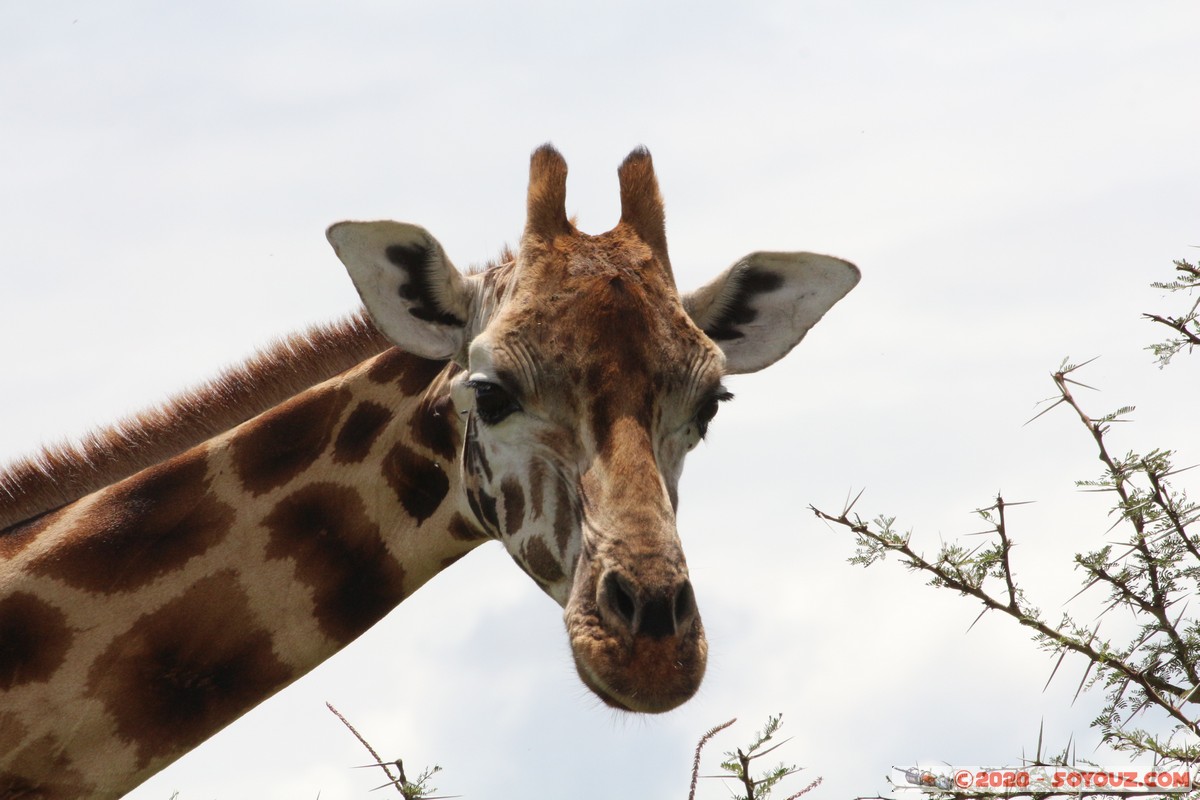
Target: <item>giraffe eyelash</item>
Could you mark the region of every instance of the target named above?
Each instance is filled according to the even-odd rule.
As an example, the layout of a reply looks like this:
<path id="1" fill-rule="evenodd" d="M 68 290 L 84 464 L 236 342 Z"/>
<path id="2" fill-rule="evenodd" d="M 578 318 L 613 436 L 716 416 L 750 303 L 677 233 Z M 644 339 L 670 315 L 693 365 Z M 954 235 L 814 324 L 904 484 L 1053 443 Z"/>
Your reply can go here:
<path id="1" fill-rule="evenodd" d="M 521 411 L 522 407 L 513 394 L 500 384 L 482 380 L 469 380 L 464 384 L 475 392 L 475 410 L 480 421 L 487 425 L 498 424 L 512 414 Z"/>
<path id="2" fill-rule="evenodd" d="M 701 405 L 694 418 L 702 440 L 706 437 L 709 425 L 718 412 L 720 404 L 732 400 L 735 395 L 722 387 L 713 392 Z"/>

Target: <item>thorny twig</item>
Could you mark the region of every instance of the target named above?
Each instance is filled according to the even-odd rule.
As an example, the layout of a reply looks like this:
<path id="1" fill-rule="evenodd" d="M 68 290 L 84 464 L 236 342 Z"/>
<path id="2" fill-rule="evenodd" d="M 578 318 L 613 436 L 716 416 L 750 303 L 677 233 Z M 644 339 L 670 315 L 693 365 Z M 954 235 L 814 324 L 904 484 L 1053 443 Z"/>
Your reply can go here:
<path id="1" fill-rule="evenodd" d="M 716 734 L 732 725 L 736 722 L 736 717 L 724 723 L 715 726 L 705 733 L 698 742 L 695 749 L 689 795 L 687 800 L 694 800 L 699 774 L 701 754 L 704 747 Z"/>
<path id="2" fill-rule="evenodd" d="M 1105 471 L 1099 480 L 1077 482 L 1085 490 L 1112 492 L 1116 497 L 1114 528 L 1127 522 L 1131 529 L 1124 552 L 1114 555 L 1112 544 L 1074 559 L 1088 576 L 1083 591 L 1100 584 L 1109 590 L 1108 611 L 1121 605 L 1142 621 L 1141 632 L 1123 647 L 1098 638 L 1099 627 L 1081 628 L 1065 614 L 1058 626 L 1047 624 L 1018 588 L 1013 567 L 1006 509 L 1014 505 L 997 496 L 994 505 L 976 512 L 989 521 L 996 544 L 971 550 L 945 543 L 935 559 L 927 559 L 910 545 L 911 535 L 893 531 L 894 518 L 881 516 L 869 524 L 852 511 L 858 496 L 837 515 L 809 506 L 819 518 L 851 530 L 858 538 L 859 550 L 852 562 L 867 566 L 894 552 L 909 569 L 930 575 L 934 584 L 978 599 L 987 611 L 999 611 L 1034 631 L 1038 644 L 1059 654 L 1051 680 L 1069 651 L 1083 655 L 1089 661 L 1076 695 L 1103 678 L 1108 688 L 1107 706 L 1093 724 L 1116 749 L 1155 754 L 1160 759 L 1185 763 L 1195 761 L 1200 752 L 1194 741 L 1200 734 L 1200 716 L 1194 711 L 1200 699 L 1200 625 L 1186 616 L 1188 600 L 1200 592 L 1200 541 L 1186 529 L 1200 518 L 1200 507 L 1170 482 L 1182 470 L 1171 467 L 1169 451 L 1154 450 L 1145 455 L 1112 456 L 1104 438 L 1111 427 L 1134 409 L 1128 407 L 1096 419 L 1086 413 L 1072 392 L 1072 385 L 1085 386 L 1071 375 L 1082 366 L 1065 363 L 1052 376 L 1059 394 L 1034 420 L 1058 405 L 1069 406 L 1090 434 Z M 1124 728 L 1130 719 L 1155 706 L 1192 738 L 1190 743 L 1176 744 L 1145 732 Z M 985 585 L 989 579 L 1002 579 L 1004 590 L 993 592 Z M 1200 270 L 1191 268 L 1192 286 L 1200 285 Z M 975 796 L 951 794 L 955 799 Z"/>
<path id="3" fill-rule="evenodd" d="M 373 747 L 346 718 L 340 711 L 329 702 L 325 702 L 327 707 L 353 734 L 368 751 L 374 759 L 374 763 L 360 766 L 363 768 L 382 768 L 389 781 L 377 787 L 373 791 L 391 786 L 395 787 L 405 800 L 448 800 L 451 796 L 428 796 L 425 791 L 437 791 L 428 789 L 425 785 L 429 778 L 442 768 L 435 766 L 428 769 L 419 776 L 415 783 L 410 782 L 405 774 L 402 759 L 396 759 L 390 762 L 384 761 Z M 395 767 L 399 774 L 398 777 L 392 774 L 390 767 Z"/>

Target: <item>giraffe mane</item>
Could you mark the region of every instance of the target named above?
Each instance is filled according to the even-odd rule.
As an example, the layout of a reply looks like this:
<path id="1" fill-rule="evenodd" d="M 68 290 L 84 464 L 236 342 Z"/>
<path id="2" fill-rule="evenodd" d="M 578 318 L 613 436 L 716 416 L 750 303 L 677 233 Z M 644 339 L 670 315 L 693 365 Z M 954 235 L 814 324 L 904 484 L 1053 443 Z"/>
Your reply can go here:
<path id="1" fill-rule="evenodd" d="M 361 309 L 346 318 L 310 328 L 275 341 L 240 364 L 227 368 L 212 380 L 185 391 L 161 405 L 131 415 L 110 426 L 88 432 L 77 441 L 60 442 L 14 461 L 0 471 L 0 531 L 55 509 L 181 453 L 228 430 L 304 390 L 346 370 L 391 346 Z"/>
<path id="2" fill-rule="evenodd" d="M 139 411 L 109 426 L 85 433 L 78 441 L 66 441 L 44 447 L 40 451 L 0 465 L 0 531 L 49 512 L 179 454 L 388 349 L 392 345 L 376 327 L 363 308 L 340 320 L 316 325 L 273 342 L 238 365 L 227 368 L 215 378 L 179 394 L 160 405 Z M 496 258 L 468 267 L 468 274 L 478 274 L 514 264 L 516 255 L 506 244 Z"/>

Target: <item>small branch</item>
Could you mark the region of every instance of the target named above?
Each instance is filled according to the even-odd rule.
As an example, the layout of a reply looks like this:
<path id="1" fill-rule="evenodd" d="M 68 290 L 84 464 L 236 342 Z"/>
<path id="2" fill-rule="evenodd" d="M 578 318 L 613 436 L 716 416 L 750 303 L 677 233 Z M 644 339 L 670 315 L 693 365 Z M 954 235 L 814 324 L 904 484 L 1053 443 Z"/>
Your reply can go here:
<path id="1" fill-rule="evenodd" d="M 705 745 L 719 732 L 729 727 L 736 722 L 736 717 L 726 722 L 713 727 L 702 736 L 695 749 L 689 795 L 687 800 L 694 800 L 698 779 L 698 774 L 700 766 L 701 753 Z"/>
<path id="2" fill-rule="evenodd" d="M 823 777 L 819 777 L 803 789 L 785 799 L 786 800 L 796 800 L 818 786 L 823 782 Z"/>
<path id="3" fill-rule="evenodd" d="M 746 791 L 746 796 L 747 800 L 753 800 L 756 791 L 754 791 L 756 783 L 752 778 L 751 773 L 750 757 L 743 753 L 739 747 L 736 752 L 740 764 L 742 768 L 740 778 Z"/>
<path id="4" fill-rule="evenodd" d="M 341 721 L 369 752 L 377 765 L 381 767 L 391 783 L 402 787 L 405 781 L 401 767 L 401 778 L 394 777 L 388 764 L 384 761 L 371 745 L 332 703 L 327 701 L 326 706 Z"/>
<path id="5" fill-rule="evenodd" d="M 995 528 L 1001 542 L 1001 548 L 1002 570 L 1009 599 L 1009 607 L 1018 611 L 1018 600 L 1016 588 L 1013 580 L 1009 556 L 1011 548 L 1011 543 L 1006 533 L 1004 512 L 1005 504 L 1001 496 L 997 495 L 995 507 L 998 513 L 998 521 Z"/>
<path id="6" fill-rule="evenodd" d="M 1185 337 L 1187 344 L 1193 346 L 1200 345 L 1200 338 L 1187 327 L 1187 318 L 1167 318 L 1159 315 L 1146 313 L 1141 316 L 1146 319 L 1165 325 Z"/>
<path id="7" fill-rule="evenodd" d="M 1182 544 L 1194 558 L 1200 561 L 1200 550 L 1187 534 L 1185 521 L 1180 518 L 1175 504 L 1171 502 L 1161 483 L 1162 476 L 1156 471 L 1151 470 L 1146 473 L 1152 487 L 1154 501 L 1168 517 L 1171 523 L 1172 529 Z"/>

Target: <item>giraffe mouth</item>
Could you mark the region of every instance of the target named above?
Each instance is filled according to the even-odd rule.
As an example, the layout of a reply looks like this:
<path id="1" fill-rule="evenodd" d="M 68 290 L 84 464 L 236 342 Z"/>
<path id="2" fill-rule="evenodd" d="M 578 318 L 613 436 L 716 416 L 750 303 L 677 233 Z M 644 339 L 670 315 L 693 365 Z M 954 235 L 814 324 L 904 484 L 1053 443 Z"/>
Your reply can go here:
<path id="1" fill-rule="evenodd" d="M 638 710 L 623 702 L 618 698 L 611 694 L 594 679 L 577 657 L 575 661 L 577 671 L 581 679 L 591 692 L 606 705 L 617 710 L 626 712 L 637 713 Z"/>
<path id="2" fill-rule="evenodd" d="M 664 713 L 680 706 L 697 692 L 704 676 L 707 658 L 707 645 L 702 626 L 697 618 L 690 630 L 677 636 L 655 638 L 647 636 L 622 637 L 609 634 L 598 626 L 572 636 L 572 650 L 576 669 L 583 683 L 606 705 L 619 710 L 636 713 Z"/>

